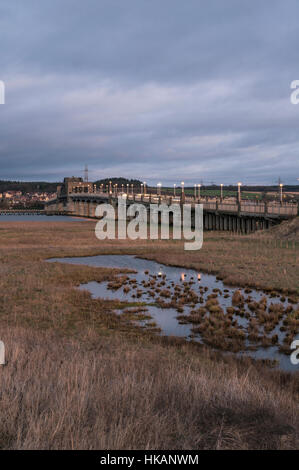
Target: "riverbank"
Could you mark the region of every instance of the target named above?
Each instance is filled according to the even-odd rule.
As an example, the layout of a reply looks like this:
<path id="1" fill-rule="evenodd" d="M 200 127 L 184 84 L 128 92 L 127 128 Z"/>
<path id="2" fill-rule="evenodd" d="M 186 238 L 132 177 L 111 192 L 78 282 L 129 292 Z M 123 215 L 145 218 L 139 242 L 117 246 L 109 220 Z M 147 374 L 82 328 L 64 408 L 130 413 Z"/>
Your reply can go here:
<path id="1" fill-rule="evenodd" d="M 2 371 L 4 384 L 1 409 L 0 444 L 1 448 L 179 448 L 183 449 L 218 448 L 298 448 L 298 376 L 275 371 L 247 359 L 238 360 L 177 339 L 160 338 L 133 325 L 113 312 L 119 307 L 119 302 L 94 299 L 88 294 L 73 287 L 94 280 L 111 280 L 118 270 L 44 262 L 48 258 L 67 256 L 84 256 L 107 253 L 136 253 L 142 256 L 205 270 L 246 282 L 251 279 L 268 287 L 295 290 L 298 268 L 291 248 L 280 248 L 277 253 L 238 238 L 233 239 L 219 234 L 208 234 L 201 251 L 195 254 L 185 253 L 180 242 L 99 242 L 94 235 L 94 221 L 71 223 L 4 223 L 0 225 L 1 286 L 0 309 L 1 339 L 6 343 L 8 364 Z M 250 246 L 243 252 L 247 242 Z M 287 271 L 282 277 L 281 270 Z"/>

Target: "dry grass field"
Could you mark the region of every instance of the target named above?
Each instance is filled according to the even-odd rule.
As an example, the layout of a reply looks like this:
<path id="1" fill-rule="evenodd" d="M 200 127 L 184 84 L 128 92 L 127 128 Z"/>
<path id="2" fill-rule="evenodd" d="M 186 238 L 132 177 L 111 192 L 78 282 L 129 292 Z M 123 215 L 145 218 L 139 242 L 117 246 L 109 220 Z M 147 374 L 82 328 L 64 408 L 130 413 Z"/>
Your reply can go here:
<path id="1" fill-rule="evenodd" d="M 98 242 L 94 234 L 94 221 L 68 222 L 5 222 L 0 224 L 0 339 L 5 341 L 8 365 L 1 368 L 0 449 L 282 449 L 298 449 L 298 406 L 299 376 L 276 371 L 247 359 L 239 360 L 181 340 L 161 338 L 136 326 L 114 312 L 121 305 L 115 301 L 93 300 L 87 292 L 76 289 L 79 284 L 93 280 L 111 280 L 118 270 L 44 262 L 49 257 L 82 256 L 106 253 L 133 253 L 167 263 L 190 267 L 217 274 L 230 283 L 299 292 L 298 249 L 294 246 L 275 246 L 266 238 L 257 241 L 254 237 L 239 237 L 218 233 L 206 234 L 203 249 L 196 253 L 184 252 L 181 242 L 121 241 Z"/>

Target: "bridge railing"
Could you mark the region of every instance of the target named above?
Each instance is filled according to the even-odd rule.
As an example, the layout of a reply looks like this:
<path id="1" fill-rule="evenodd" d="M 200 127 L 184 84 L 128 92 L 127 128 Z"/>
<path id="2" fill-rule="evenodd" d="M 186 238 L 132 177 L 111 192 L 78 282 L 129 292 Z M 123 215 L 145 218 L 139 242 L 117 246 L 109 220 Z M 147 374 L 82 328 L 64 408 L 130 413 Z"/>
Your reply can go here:
<path id="1" fill-rule="evenodd" d="M 218 210 L 224 212 L 237 212 L 238 210 L 238 205 L 233 203 L 219 203 L 218 206 Z M 205 205 L 204 206 L 205 208 Z"/>
<path id="2" fill-rule="evenodd" d="M 286 216 L 296 216 L 298 213 L 298 206 L 295 204 L 282 205 L 278 204 L 270 204 L 272 205 L 268 205 L 267 212 L 268 214 L 272 214 Z"/>
<path id="3" fill-rule="evenodd" d="M 240 212 L 253 214 L 251 213 L 260 214 L 264 214 L 267 212 L 265 203 L 254 203 L 256 204 L 241 203 L 240 208 Z"/>
<path id="4" fill-rule="evenodd" d="M 195 202 L 202 203 L 205 210 L 216 211 L 227 213 L 238 213 L 252 215 L 264 215 L 287 217 L 292 217 L 298 215 L 298 204 L 290 203 L 285 203 L 281 204 L 277 202 L 249 201 L 242 200 L 240 204 L 231 200 L 226 201 L 213 198 L 208 199 L 204 198 L 199 199 L 194 197 L 186 196 L 182 199 L 180 195 L 175 197 L 172 195 L 146 194 L 134 194 L 125 192 L 116 194 L 114 193 L 109 195 L 107 192 L 98 192 L 94 193 L 81 193 L 83 194 L 73 193 L 68 196 L 76 198 L 81 197 L 85 198 L 87 197 L 94 201 L 98 198 L 108 199 L 110 197 L 114 198 L 118 196 L 123 196 L 129 201 L 143 202 L 156 204 L 160 202 L 168 204 L 179 204 L 183 201 L 186 203 L 194 204 Z"/>

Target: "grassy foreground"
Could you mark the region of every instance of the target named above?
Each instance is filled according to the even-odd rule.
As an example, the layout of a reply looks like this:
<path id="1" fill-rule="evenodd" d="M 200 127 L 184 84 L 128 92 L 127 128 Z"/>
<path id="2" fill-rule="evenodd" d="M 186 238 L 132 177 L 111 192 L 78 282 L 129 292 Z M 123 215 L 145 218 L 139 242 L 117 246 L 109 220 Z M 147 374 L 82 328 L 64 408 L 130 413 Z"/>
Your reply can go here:
<path id="1" fill-rule="evenodd" d="M 117 270 L 45 263 L 46 258 L 64 256 L 82 256 L 105 253 L 135 253 L 164 262 L 191 267 L 218 274 L 227 281 L 237 284 L 257 286 L 298 292 L 298 250 L 294 247 L 274 247 L 269 241 L 219 234 L 208 234 L 201 252 L 187 253 L 179 242 L 99 242 L 94 235 L 94 222 L 80 221 L 72 223 L 30 222 L 0 223 L 1 276 L 0 281 L 0 338 L 6 344 L 8 365 L 1 369 L 0 448 L 29 449 L 145 449 L 254 449 L 298 449 L 298 406 L 299 384 L 298 374 L 291 376 L 245 359 L 241 361 L 176 339 L 159 338 L 132 325 L 127 319 L 116 315 L 113 310 L 120 307 L 118 302 L 92 300 L 89 294 L 73 287 L 90 280 L 112 279 Z"/>

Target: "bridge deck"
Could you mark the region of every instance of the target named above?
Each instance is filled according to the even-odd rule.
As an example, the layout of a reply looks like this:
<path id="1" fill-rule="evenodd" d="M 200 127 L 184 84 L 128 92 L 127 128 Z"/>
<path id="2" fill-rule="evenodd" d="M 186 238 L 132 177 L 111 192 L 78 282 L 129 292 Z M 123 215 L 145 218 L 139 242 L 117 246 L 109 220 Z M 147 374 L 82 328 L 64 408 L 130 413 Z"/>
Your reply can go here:
<path id="1" fill-rule="evenodd" d="M 192 197 L 185 197 L 183 202 L 193 205 L 196 203 L 202 203 L 204 211 L 227 214 L 232 214 L 244 216 L 255 217 L 286 218 L 294 217 L 298 215 L 298 205 L 289 203 L 261 202 L 241 201 L 241 203 L 230 201 L 223 201 L 200 199 Z M 182 197 L 175 197 L 153 194 L 148 195 L 136 194 L 124 194 L 118 194 L 118 197 L 123 197 L 130 203 L 136 202 L 146 204 L 154 204 L 163 203 L 168 205 L 173 204 L 182 204 Z M 106 193 L 72 193 L 68 196 L 74 201 L 106 202 L 117 199 L 117 195 L 110 195 Z"/>

